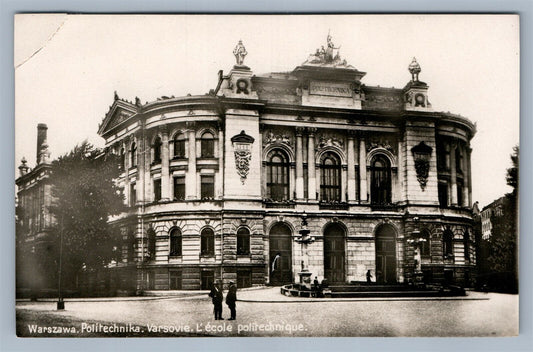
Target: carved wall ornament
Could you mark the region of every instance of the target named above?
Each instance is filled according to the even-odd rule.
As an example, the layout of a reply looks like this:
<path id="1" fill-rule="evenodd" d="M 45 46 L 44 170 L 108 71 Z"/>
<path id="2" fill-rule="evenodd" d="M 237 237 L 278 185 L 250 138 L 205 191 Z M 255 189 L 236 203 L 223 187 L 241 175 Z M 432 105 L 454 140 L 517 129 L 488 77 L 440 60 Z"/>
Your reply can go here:
<path id="1" fill-rule="evenodd" d="M 293 143 L 293 138 L 289 134 L 283 133 L 284 134 L 278 133 L 274 133 L 271 129 L 264 134 L 263 141 L 263 145 L 265 146 L 272 143 L 278 143 L 285 144 L 292 147 Z"/>
<path id="2" fill-rule="evenodd" d="M 389 140 L 385 139 L 382 139 L 378 140 L 371 140 L 367 142 L 367 153 L 374 149 L 378 148 L 382 148 L 387 150 L 394 154 L 395 153 L 395 149 L 393 145 Z"/>
<path id="3" fill-rule="evenodd" d="M 429 174 L 430 163 L 430 159 L 432 151 L 431 147 L 427 145 L 423 141 L 411 149 L 413 156 L 415 164 L 415 170 L 417 175 L 417 179 L 420 184 L 422 190 L 425 190 Z"/>
<path id="4" fill-rule="evenodd" d="M 232 137 L 231 140 L 234 150 L 235 163 L 237 172 L 241 179 L 242 184 L 244 184 L 250 169 L 251 153 L 251 148 L 254 141 L 254 138 L 246 134 L 244 130 L 242 130 L 241 133 Z"/>
<path id="5" fill-rule="evenodd" d="M 334 146 L 342 149 L 344 146 L 344 140 L 340 139 L 335 136 L 327 135 L 323 135 L 319 137 L 318 145 L 318 149 L 324 148 L 328 146 Z"/>

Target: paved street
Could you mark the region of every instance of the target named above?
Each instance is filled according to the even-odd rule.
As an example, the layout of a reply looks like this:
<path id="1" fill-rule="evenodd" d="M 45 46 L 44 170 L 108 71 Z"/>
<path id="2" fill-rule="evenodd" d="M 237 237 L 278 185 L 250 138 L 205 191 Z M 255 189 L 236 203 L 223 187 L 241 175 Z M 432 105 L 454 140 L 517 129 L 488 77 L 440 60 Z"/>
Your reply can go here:
<path id="1" fill-rule="evenodd" d="M 153 336 L 249 336 L 497 336 L 514 335 L 518 333 L 518 295 L 470 292 L 467 298 L 421 299 L 310 299 L 282 296 L 277 288 L 265 288 L 238 292 L 238 298 L 245 301 L 237 302 L 237 321 L 215 321 L 212 316 L 212 305 L 206 293 L 177 297 L 127 299 L 121 298 L 66 301 L 66 310 L 61 312 L 55 310 L 55 302 L 16 302 L 18 316 L 25 321 L 18 321 L 19 333 L 25 336 L 42 336 L 43 332 L 35 332 L 36 327 L 53 325 L 74 328 L 72 336 L 114 336 L 121 326 L 123 330 L 134 325 L 131 335 L 138 336 L 148 335 Z M 224 305 L 223 317 L 228 318 L 229 310 Z M 31 334 L 28 326 L 33 326 Z"/>

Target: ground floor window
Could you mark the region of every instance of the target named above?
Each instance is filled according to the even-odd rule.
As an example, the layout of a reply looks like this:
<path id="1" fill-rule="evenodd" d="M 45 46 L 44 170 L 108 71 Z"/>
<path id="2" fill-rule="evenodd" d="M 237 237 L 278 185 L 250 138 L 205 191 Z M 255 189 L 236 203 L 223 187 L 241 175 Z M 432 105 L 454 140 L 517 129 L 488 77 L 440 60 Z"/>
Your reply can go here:
<path id="1" fill-rule="evenodd" d="M 201 273 L 201 288 L 202 290 L 206 290 L 211 289 L 211 288 L 214 283 L 214 271 L 210 270 L 203 270 Z"/>
<path id="2" fill-rule="evenodd" d="M 182 272 L 178 270 L 170 270 L 169 273 L 169 286 L 170 290 L 181 290 L 182 288 Z"/>
<path id="3" fill-rule="evenodd" d="M 251 270 L 247 269 L 247 270 L 242 269 L 244 270 L 238 270 L 237 273 L 237 287 L 240 288 L 247 287 L 251 287 L 252 285 L 252 275 Z"/>

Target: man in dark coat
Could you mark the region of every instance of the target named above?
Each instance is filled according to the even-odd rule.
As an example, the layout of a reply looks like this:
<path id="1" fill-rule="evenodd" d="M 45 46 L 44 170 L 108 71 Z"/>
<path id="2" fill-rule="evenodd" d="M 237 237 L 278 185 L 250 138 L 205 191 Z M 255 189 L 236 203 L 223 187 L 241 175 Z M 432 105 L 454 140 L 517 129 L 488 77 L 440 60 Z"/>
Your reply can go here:
<path id="1" fill-rule="evenodd" d="M 235 320 L 236 318 L 236 299 L 237 301 L 236 292 L 237 289 L 234 282 L 230 281 L 229 291 L 228 292 L 226 298 L 226 304 L 227 304 L 229 308 L 231 313 L 231 317 L 227 320 Z"/>
<path id="2" fill-rule="evenodd" d="M 212 285 L 211 291 L 210 291 L 209 295 L 212 299 L 212 302 L 214 306 L 214 312 L 215 320 L 224 320 L 222 317 L 222 309 L 223 299 L 222 284 L 220 280 L 218 280 L 216 284 Z"/>

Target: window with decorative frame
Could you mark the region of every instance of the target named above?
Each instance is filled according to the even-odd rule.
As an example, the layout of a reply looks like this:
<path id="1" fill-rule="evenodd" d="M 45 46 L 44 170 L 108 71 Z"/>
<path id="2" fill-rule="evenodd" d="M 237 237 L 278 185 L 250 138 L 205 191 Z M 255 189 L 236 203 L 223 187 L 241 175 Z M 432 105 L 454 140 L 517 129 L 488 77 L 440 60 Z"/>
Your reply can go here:
<path id="1" fill-rule="evenodd" d="M 136 167 L 137 165 L 137 147 L 135 142 L 134 141 L 131 145 L 130 154 L 130 161 L 131 167 Z"/>
<path id="2" fill-rule="evenodd" d="M 154 201 L 158 202 L 157 201 L 161 200 L 161 179 L 155 179 L 154 181 L 153 179 L 154 195 Z"/>
<path id="3" fill-rule="evenodd" d="M 449 257 L 453 257 L 453 233 L 448 229 L 444 231 L 443 236 L 443 254 L 445 258 Z"/>
<path id="4" fill-rule="evenodd" d="M 205 200 L 209 200 L 214 198 L 214 175 L 201 175 L 201 199 Z"/>
<path id="5" fill-rule="evenodd" d="M 268 153 L 267 157 L 266 168 L 267 178 L 266 182 L 267 190 L 267 198 L 276 201 L 285 201 L 290 199 L 289 180 L 289 174 L 290 166 L 289 159 L 286 154 L 286 153 L 278 149 L 274 149 Z"/>
<path id="6" fill-rule="evenodd" d="M 237 255 L 249 255 L 250 253 L 250 232 L 248 229 L 244 228 L 240 228 L 237 232 Z"/>
<path id="7" fill-rule="evenodd" d="M 181 256 L 182 254 L 182 236 L 181 231 L 177 228 L 175 228 L 170 231 L 170 250 L 169 255 L 172 256 Z"/>
<path id="8" fill-rule="evenodd" d="M 324 202 L 341 202 L 341 162 L 339 157 L 335 154 L 331 152 L 326 152 L 322 158 L 321 165 L 320 200 Z"/>
<path id="9" fill-rule="evenodd" d="M 173 142 L 174 146 L 174 156 L 172 156 L 176 159 L 182 159 L 186 158 L 186 149 L 185 151 L 186 138 L 185 134 L 181 133 L 177 133 L 175 137 Z"/>
<path id="10" fill-rule="evenodd" d="M 174 199 L 177 200 L 184 200 L 186 196 L 185 191 L 185 176 L 177 176 L 173 178 L 174 184 Z"/>
<path id="11" fill-rule="evenodd" d="M 153 148 L 153 164 L 157 164 L 161 163 L 161 152 L 162 142 L 161 137 L 157 136 L 154 141 L 152 148 Z"/>
<path id="12" fill-rule="evenodd" d="M 214 254 L 214 248 L 215 238 L 214 231 L 210 228 L 204 228 L 201 232 L 201 255 L 204 256 L 213 256 Z"/>
<path id="13" fill-rule="evenodd" d="M 204 158 L 213 158 L 214 156 L 214 136 L 211 132 L 207 131 L 202 134 L 201 139 L 201 157 Z"/>
<path id="14" fill-rule="evenodd" d="M 370 171 L 371 171 L 371 204 L 390 204 L 392 199 L 391 184 L 392 184 L 391 177 L 392 173 L 389 159 L 385 155 L 378 154 L 372 159 Z"/>

